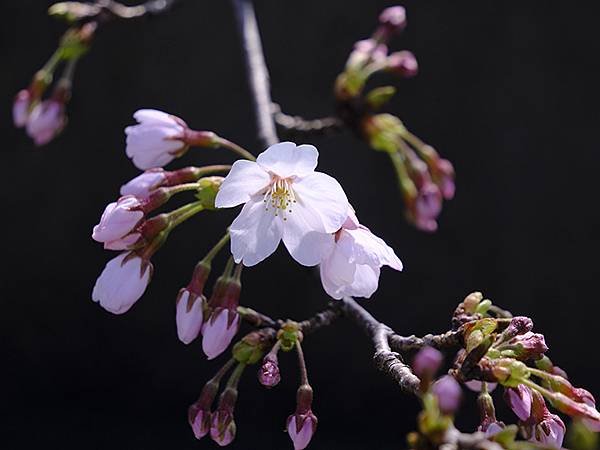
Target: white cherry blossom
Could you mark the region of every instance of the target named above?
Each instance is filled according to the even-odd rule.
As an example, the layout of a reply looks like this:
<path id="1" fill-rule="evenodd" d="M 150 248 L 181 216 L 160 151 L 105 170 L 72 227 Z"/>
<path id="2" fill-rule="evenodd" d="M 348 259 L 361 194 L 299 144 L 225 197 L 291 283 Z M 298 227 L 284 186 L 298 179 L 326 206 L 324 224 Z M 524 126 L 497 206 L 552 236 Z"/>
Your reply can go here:
<path id="1" fill-rule="evenodd" d="M 321 280 L 325 291 L 333 298 L 340 299 L 346 296 L 364 297 L 368 298 L 377 290 L 381 266 L 386 265 L 396 270 L 401 271 L 403 267 L 401 262 L 392 249 L 383 240 L 376 236 L 367 228 L 361 225 L 350 207 L 348 218 L 333 239 L 335 243 L 331 251 L 322 261 L 320 267 Z"/>
<path id="2" fill-rule="evenodd" d="M 347 216 L 348 200 L 340 184 L 332 177 L 316 171 L 318 152 L 313 145 L 297 145 L 291 142 L 281 142 L 270 147 L 258 156 L 256 162 L 241 160 L 235 162 L 217 194 L 215 204 L 218 209 L 245 204 L 241 212 L 230 226 L 231 251 L 236 262 L 249 266 L 255 265 L 273 253 L 282 239 L 293 258 L 301 264 L 308 266 L 317 265 L 332 245 L 332 234 L 339 230 Z"/>

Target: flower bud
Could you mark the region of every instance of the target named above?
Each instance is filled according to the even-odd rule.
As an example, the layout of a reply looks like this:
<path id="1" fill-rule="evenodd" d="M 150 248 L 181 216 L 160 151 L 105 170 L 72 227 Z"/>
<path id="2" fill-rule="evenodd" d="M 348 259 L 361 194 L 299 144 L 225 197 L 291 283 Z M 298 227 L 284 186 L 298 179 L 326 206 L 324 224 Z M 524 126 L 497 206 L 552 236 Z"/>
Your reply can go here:
<path id="1" fill-rule="evenodd" d="M 405 28 L 406 24 L 406 12 L 404 7 L 400 6 L 394 6 L 386 8 L 380 13 L 379 18 L 379 22 L 381 26 L 385 28 L 386 36 L 388 36 L 392 33 L 399 32 Z"/>
<path id="2" fill-rule="evenodd" d="M 125 196 L 128 195 L 133 195 L 140 199 L 146 199 L 153 190 L 163 185 L 166 180 L 166 174 L 164 170 L 160 168 L 156 168 L 145 171 L 122 186 L 120 190 L 121 195 Z"/>
<path id="3" fill-rule="evenodd" d="M 247 365 L 254 364 L 261 360 L 268 345 L 270 340 L 272 340 L 274 336 L 274 331 L 266 329 L 266 330 L 255 331 L 248 334 L 233 346 L 233 357 L 239 362 Z"/>
<path id="4" fill-rule="evenodd" d="M 445 375 L 435 382 L 432 386 L 431 391 L 436 396 L 439 408 L 442 413 L 448 415 L 452 414 L 457 411 L 460 405 L 462 395 L 462 391 L 459 384 L 453 376 Z"/>
<path id="5" fill-rule="evenodd" d="M 219 401 L 218 409 L 212 413 L 212 420 L 210 430 L 210 436 L 218 445 L 223 446 L 229 445 L 234 440 L 236 433 L 236 426 L 234 420 L 234 411 L 238 393 L 237 388 L 233 387 L 227 387 L 221 395 Z"/>
<path id="6" fill-rule="evenodd" d="M 426 346 L 419 350 L 413 360 L 412 367 L 413 371 L 419 378 L 423 379 L 432 380 L 439 369 L 443 361 L 443 356 L 441 352 L 431 347 Z"/>
<path id="7" fill-rule="evenodd" d="M 206 383 L 197 401 L 188 408 L 188 421 L 193 431 L 196 438 L 199 439 L 207 435 L 210 430 L 211 422 L 211 415 L 210 408 L 216 396 L 219 386 L 219 381 L 214 379 L 213 379 Z"/>
<path id="8" fill-rule="evenodd" d="M 126 154 L 140 170 L 145 170 L 153 168 L 162 167 L 183 154 L 189 149 L 183 139 L 187 126 L 184 121 L 175 116 L 160 111 L 148 109 L 135 111 L 134 118 L 138 121 L 137 125 L 130 126 L 125 129 L 127 139 Z"/>
<path id="9" fill-rule="evenodd" d="M 355 43 L 352 51 L 347 61 L 346 66 L 347 70 L 358 70 L 365 65 L 372 61 L 376 63 L 382 63 L 387 57 L 388 50 L 386 45 L 377 42 L 373 39 L 365 39 Z"/>
<path id="10" fill-rule="evenodd" d="M 487 392 L 481 392 L 477 401 L 480 413 L 480 425 L 478 429 L 480 431 L 486 433 L 486 438 L 499 432 L 504 428 L 504 424 L 496 419 L 494 402 L 490 394 Z"/>
<path id="11" fill-rule="evenodd" d="M 436 164 L 434 175 L 435 175 L 434 179 L 436 183 L 440 188 L 444 199 L 450 200 L 454 197 L 456 189 L 455 182 L 455 172 L 452 163 L 446 159 L 438 158 Z"/>
<path id="12" fill-rule="evenodd" d="M 203 311 L 205 300 L 204 296 L 198 296 L 186 288 L 181 289 L 176 301 L 176 322 L 178 337 L 183 344 L 189 344 L 199 335 L 203 322 Z"/>
<path id="13" fill-rule="evenodd" d="M 543 355 L 548 349 L 543 335 L 528 331 L 525 334 L 516 336 L 508 342 L 498 347 L 498 350 L 501 350 L 503 356 L 513 357 L 523 361 L 531 359 L 537 359 Z"/>
<path id="14" fill-rule="evenodd" d="M 14 100 L 12 112 L 14 125 L 18 128 L 24 127 L 27 123 L 29 115 L 29 110 L 31 106 L 32 100 L 31 94 L 29 90 L 23 89 L 17 93 Z"/>
<path id="15" fill-rule="evenodd" d="M 103 271 L 97 280 L 92 293 L 92 300 L 99 303 L 103 308 L 115 314 L 122 314 L 128 311 L 131 307 L 143 294 L 150 280 L 152 272 L 152 264 L 148 261 L 132 252 L 124 252 L 107 263 Z"/>
<path id="16" fill-rule="evenodd" d="M 278 359 L 276 353 L 270 352 L 264 357 L 263 362 L 259 370 L 258 378 L 260 383 L 267 388 L 271 388 L 275 386 L 280 383 L 281 377 L 280 372 L 278 364 Z"/>
<path id="17" fill-rule="evenodd" d="M 413 220 L 415 224 L 420 230 L 428 232 L 433 232 L 437 230 L 437 224 L 436 220 L 441 212 L 442 206 L 442 196 L 438 187 L 434 184 L 430 182 L 423 185 L 418 191 L 417 197 L 414 202 L 413 207 L 411 211 Z"/>
<path id="18" fill-rule="evenodd" d="M 209 360 L 217 357 L 228 347 L 239 329 L 240 323 L 240 317 L 238 313 L 226 308 L 219 307 L 214 309 L 204 326 L 203 331 L 202 347 Z"/>
<path id="19" fill-rule="evenodd" d="M 310 442 L 316 430 L 318 421 L 315 415 L 310 410 L 305 413 L 296 413 L 288 417 L 287 422 L 287 431 L 293 443 L 295 450 L 302 450 L 306 448 Z"/>
<path id="20" fill-rule="evenodd" d="M 97 241 L 110 245 L 110 241 L 115 241 L 131 233 L 144 217 L 144 212 L 141 210 L 142 204 L 138 198 L 130 195 L 122 197 L 116 202 L 110 203 L 105 209 L 98 224 L 93 228 L 92 238 Z"/>
<path id="21" fill-rule="evenodd" d="M 504 396 L 505 401 L 521 421 L 525 421 L 531 416 L 532 396 L 532 390 L 523 384 L 519 384 L 516 388 L 509 388 L 505 389 Z"/>
<path id="22" fill-rule="evenodd" d="M 59 101 L 55 99 L 49 99 L 41 102 L 34 106 L 29 115 L 26 126 L 26 132 L 34 141 L 37 146 L 41 146 L 48 143 L 62 131 L 66 123 L 65 108 L 64 102 Z"/>
<path id="23" fill-rule="evenodd" d="M 566 428 L 559 416 L 550 413 L 541 394 L 533 390 L 531 392 L 531 415 L 527 420 L 521 424 L 522 431 L 525 437 L 531 441 L 536 442 L 549 447 L 561 448 Z"/>
<path id="24" fill-rule="evenodd" d="M 387 71 L 404 78 L 410 78 L 416 76 L 418 72 L 418 63 L 413 53 L 409 51 L 401 51 L 399 52 L 395 52 L 389 55 L 386 62 L 386 71 Z"/>
<path id="25" fill-rule="evenodd" d="M 488 392 L 492 392 L 496 389 L 497 385 L 497 383 L 484 382 L 477 380 L 470 380 L 464 383 L 464 385 L 470 390 L 474 392 L 481 392 L 483 388 L 483 384 L 486 383 Z"/>
<path id="26" fill-rule="evenodd" d="M 531 319 L 527 317 L 522 316 L 518 316 L 512 318 L 508 326 L 502 334 L 502 337 L 507 340 L 517 336 L 517 335 L 521 335 L 531 331 L 533 328 L 533 323 Z"/>

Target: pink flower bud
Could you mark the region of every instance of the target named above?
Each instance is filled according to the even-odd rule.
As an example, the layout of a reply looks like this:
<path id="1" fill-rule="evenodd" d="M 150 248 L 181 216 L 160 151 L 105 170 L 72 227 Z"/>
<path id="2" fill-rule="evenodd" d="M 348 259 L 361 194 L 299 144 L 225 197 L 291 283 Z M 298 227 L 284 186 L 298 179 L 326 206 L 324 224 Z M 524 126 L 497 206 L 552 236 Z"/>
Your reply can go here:
<path id="1" fill-rule="evenodd" d="M 217 307 L 212 313 L 206 322 L 202 331 L 203 334 L 202 347 L 209 360 L 219 356 L 230 344 L 239 329 L 240 321 L 240 317 L 237 312 L 223 307 Z"/>
<path id="2" fill-rule="evenodd" d="M 439 369 L 443 361 L 443 356 L 441 352 L 431 347 L 424 347 L 418 351 L 413 360 L 412 367 L 414 372 L 419 378 L 431 380 Z"/>
<path id="3" fill-rule="evenodd" d="M 393 6 L 385 9 L 380 13 L 379 17 L 379 21 L 381 25 L 385 27 L 391 32 L 397 32 L 401 31 L 405 28 L 406 24 L 406 12 L 404 7 L 400 6 Z"/>
<path id="4" fill-rule="evenodd" d="M 127 127 L 125 131 L 127 138 L 126 154 L 139 169 L 145 170 L 164 166 L 177 157 L 182 155 L 187 149 L 187 145 L 183 140 L 187 127 L 181 119 L 160 111 L 148 109 L 141 109 L 134 114 L 134 118 L 138 121 L 137 125 Z"/>
<path id="5" fill-rule="evenodd" d="M 12 112 L 14 125 L 19 128 L 24 127 L 27 123 L 29 115 L 29 109 L 31 105 L 32 98 L 29 90 L 25 89 L 19 91 L 15 97 L 13 104 L 13 108 Z"/>
<path id="6" fill-rule="evenodd" d="M 524 334 L 516 337 L 510 341 L 511 346 L 517 358 L 521 360 L 536 359 L 543 355 L 548 349 L 545 343 L 544 335 L 530 332 Z"/>
<path id="7" fill-rule="evenodd" d="M 487 438 L 491 437 L 500 432 L 505 428 L 505 426 L 503 422 L 496 421 L 488 424 L 484 427 L 482 427 L 478 430 L 484 432 L 486 437 Z"/>
<path id="8" fill-rule="evenodd" d="M 189 407 L 188 412 L 188 421 L 191 427 L 196 438 L 200 439 L 208 434 L 210 430 L 211 422 L 211 415 L 210 411 L 203 409 L 196 403 Z"/>
<path id="9" fill-rule="evenodd" d="M 445 200 L 450 200 L 454 197 L 456 189 L 455 182 L 455 173 L 454 168 L 451 162 L 446 159 L 438 159 L 436 165 L 436 181 L 438 185 L 441 190 L 443 196 Z"/>
<path id="10" fill-rule="evenodd" d="M 287 426 L 288 433 L 293 443 L 295 450 L 302 450 L 306 448 L 315 433 L 318 421 L 315 415 L 310 410 L 305 413 L 296 413 L 288 417 Z"/>
<path id="11" fill-rule="evenodd" d="M 359 68 L 371 61 L 378 63 L 380 63 L 386 60 L 388 52 L 388 47 L 384 44 L 379 44 L 373 39 L 365 39 L 355 43 L 354 48 L 350 55 L 346 64 L 348 68 L 354 69 Z"/>
<path id="12" fill-rule="evenodd" d="M 550 447 L 557 448 L 561 448 L 566 430 L 566 427 L 561 419 L 558 415 L 548 413 L 543 419 L 532 427 L 530 431 L 529 440 Z"/>
<path id="13" fill-rule="evenodd" d="M 186 288 L 182 288 L 179 294 L 176 303 L 176 321 L 178 337 L 183 344 L 189 344 L 199 335 L 203 322 L 203 314 L 204 298 L 191 292 Z"/>
<path id="14" fill-rule="evenodd" d="M 54 137 L 60 133 L 66 124 L 66 119 L 64 111 L 64 103 L 53 99 L 49 99 L 37 104 L 32 110 L 27 120 L 26 129 L 28 135 L 33 139 L 35 144 L 39 146 L 44 145 L 51 141 Z"/>
<path id="15" fill-rule="evenodd" d="M 270 353 L 265 356 L 263 363 L 259 370 L 259 382 L 264 386 L 270 388 L 276 386 L 280 382 L 281 378 L 280 372 L 278 364 L 278 360 L 276 355 Z"/>
<path id="16" fill-rule="evenodd" d="M 415 225 L 423 231 L 432 232 L 437 231 L 437 224 L 436 220 L 440 213 L 442 208 L 442 196 L 438 187 L 433 182 L 426 182 L 419 190 L 412 209 L 412 214 Z"/>
<path id="17" fill-rule="evenodd" d="M 105 209 L 98 224 L 93 228 L 92 238 L 98 242 L 109 243 L 120 239 L 132 232 L 144 217 L 144 212 L 141 210 L 142 204 L 139 199 L 130 195 L 122 197 L 116 202 L 110 203 Z"/>
<path id="18" fill-rule="evenodd" d="M 227 446 L 234 440 L 236 433 L 236 426 L 233 418 L 233 414 L 229 412 L 220 410 L 213 413 L 210 431 L 211 438 L 220 446 Z"/>
<path id="19" fill-rule="evenodd" d="M 399 52 L 395 52 L 389 55 L 387 59 L 387 65 L 386 70 L 401 77 L 408 78 L 416 76 L 418 72 L 418 63 L 413 53 L 409 51 L 401 51 Z"/>
<path id="20" fill-rule="evenodd" d="M 120 191 L 121 195 L 132 195 L 137 197 L 140 199 L 146 199 L 150 194 L 150 192 L 159 187 L 166 181 L 166 174 L 161 168 L 148 170 L 137 176 L 121 187 Z"/>
<path id="21" fill-rule="evenodd" d="M 152 269 L 151 263 L 130 252 L 124 252 L 107 263 L 103 271 L 97 280 L 92 293 L 92 300 L 99 303 L 103 308 L 115 314 L 122 314 L 129 310 L 134 303 L 142 296 L 150 280 Z"/>
<path id="22" fill-rule="evenodd" d="M 520 420 L 525 421 L 531 416 L 532 396 L 531 389 L 520 383 L 516 388 L 508 388 L 505 390 L 504 397 L 507 403 Z"/>
<path id="23" fill-rule="evenodd" d="M 431 389 L 432 393 L 436 396 L 440 411 L 444 414 L 452 414 L 457 411 L 460 405 L 462 394 L 461 387 L 454 377 L 446 374 L 434 383 Z"/>

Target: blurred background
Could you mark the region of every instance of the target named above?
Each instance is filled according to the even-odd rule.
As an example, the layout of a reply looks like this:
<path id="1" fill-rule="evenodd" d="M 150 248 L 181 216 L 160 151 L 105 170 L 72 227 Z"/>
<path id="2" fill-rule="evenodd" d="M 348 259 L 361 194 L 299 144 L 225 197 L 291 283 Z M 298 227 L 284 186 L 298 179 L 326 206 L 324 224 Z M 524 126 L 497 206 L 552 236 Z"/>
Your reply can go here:
<path id="1" fill-rule="evenodd" d="M 45 14 L 50 0 L 3 1 L 0 32 L 2 104 L 2 255 L 0 334 L 2 394 L 0 413 L 3 449 L 187 449 L 216 447 L 210 440 L 195 441 L 185 415 L 204 383 L 227 358 L 207 362 L 197 342 L 185 347 L 176 338 L 174 307 L 176 291 L 187 283 L 195 263 L 209 249 L 238 211 L 204 214 L 180 227 L 154 259 L 155 277 L 144 297 L 124 316 L 113 316 L 91 301 L 91 288 L 110 255 L 89 237 L 105 205 L 117 197 L 119 186 L 138 173 L 125 155 L 123 130 L 138 107 L 159 108 L 180 116 L 196 129 L 210 129 L 259 153 L 251 106 L 231 8 L 226 0 L 184 1 L 167 16 L 127 23 L 112 23 L 101 31 L 77 69 L 67 131 L 45 148 L 35 148 L 22 131 L 11 127 L 11 98 L 48 59 L 65 27 Z M 394 110 L 413 131 L 454 163 L 457 173 L 457 197 L 445 205 L 437 234 L 420 233 L 406 223 L 393 169 L 384 154 L 370 150 L 349 133 L 312 140 L 320 151 L 319 169 L 338 178 L 364 222 L 393 247 L 406 265 L 403 274 L 384 269 L 378 294 L 362 304 L 401 334 L 447 331 L 454 306 L 470 291 L 479 290 L 501 306 L 534 319 L 537 331 L 545 333 L 551 359 L 568 371 L 574 383 L 600 395 L 597 300 L 600 213 L 598 209 L 598 64 L 597 9 L 590 2 L 480 1 L 405 0 L 409 26 L 391 47 L 414 51 L 420 64 L 420 76 L 400 83 Z M 310 449 L 395 449 L 404 447 L 404 435 L 414 429 L 418 403 L 372 367 L 372 345 L 352 323 L 342 321 L 304 341 L 319 427 Z M 259 0 L 256 6 L 272 81 L 272 95 L 286 112 L 313 118 L 333 111 L 332 85 L 354 42 L 371 34 L 381 9 L 395 2 L 337 0 L 296 2 Z M 325 307 L 327 298 L 311 270 L 295 264 L 282 248 L 273 257 L 244 273 L 242 303 L 277 317 L 303 319 Z M 295 356 L 282 355 L 282 385 L 268 392 L 258 384 L 252 367 L 243 378 L 236 416 L 238 436 L 231 449 L 292 448 L 284 427 L 286 416 L 294 411 L 297 376 Z M 225 150 L 196 150 L 174 163 L 171 168 L 234 160 Z M 468 431 L 477 425 L 473 394 L 467 394 L 459 424 Z"/>

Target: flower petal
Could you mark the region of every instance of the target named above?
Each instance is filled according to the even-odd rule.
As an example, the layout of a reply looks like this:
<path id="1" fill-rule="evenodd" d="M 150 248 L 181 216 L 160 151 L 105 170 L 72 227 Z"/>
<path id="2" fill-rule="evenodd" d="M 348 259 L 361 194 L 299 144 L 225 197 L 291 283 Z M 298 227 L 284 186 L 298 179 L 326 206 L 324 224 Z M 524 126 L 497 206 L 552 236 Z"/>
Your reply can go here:
<path id="1" fill-rule="evenodd" d="M 403 267 L 401 262 L 394 252 L 392 248 L 387 245 L 383 240 L 372 233 L 366 228 L 361 226 L 353 230 L 343 230 L 354 239 L 353 256 L 351 260 L 359 264 L 367 264 L 373 266 L 379 267 L 387 265 L 401 272 Z"/>
<path id="2" fill-rule="evenodd" d="M 283 226 L 283 242 L 293 258 L 302 265 L 307 266 L 314 266 L 323 260 L 323 258 L 331 252 L 334 245 L 334 237 L 332 234 L 315 231 L 322 228 L 322 224 L 321 219 L 315 211 L 307 208 L 300 204 L 295 204 L 291 213 L 286 214 Z"/>
<path id="3" fill-rule="evenodd" d="M 140 123 L 166 124 L 176 123 L 172 116 L 165 112 L 159 110 L 151 109 L 141 109 L 136 111 L 133 115 L 134 119 Z"/>
<path id="4" fill-rule="evenodd" d="M 336 245 L 330 255 L 320 264 L 320 274 L 323 287 L 327 294 L 336 299 L 341 299 L 346 294 L 346 288 L 353 282 L 356 269 L 356 265 L 349 262 L 344 252 L 340 250 L 339 245 Z"/>
<path id="5" fill-rule="evenodd" d="M 361 297 L 370 298 L 377 289 L 379 280 L 380 270 L 378 267 L 372 267 L 368 265 L 357 265 L 356 268 L 352 284 L 345 289 L 345 295 L 349 295 L 357 297 Z"/>
<path id="6" fill-rule="evenodd" d="M 218 208 L 233 207 L 249 201 L 251 197 L 267 187 L 271 179 L 270 175 L 260 166 L 255 162 L 244 160 L 238 160 L 233 164 L 229 173 L 223 182 L 217 194 L 214 205 Z"/>
<path id="7" fill-rule="evenodd" d="M 333 233 L 339 230 L 348 217 L 348 211 L 349 205 L 348 200 L 340 184 L 334 178 L 319 172 L 318 171 L 299 179 L 294 182 L 292 187 L 296 196 L 297 202 L 301 205 L 313 210 L 318 214 L 322 222 L 322 229 L 314 231 L 319 231 L 327 233 Z"/>
<path id="8" fill-rule="evenodd" d="M 283 232 L 283 228 L 282 221 L 280 216 L 275 216 L 272 211 L 266 211 L 262 195 L 256 195 L 247 202 L 240 213 L 230 226 L 231 246 L 231 251 L 236 263 L 242 262 L 246 266 L 252 266 L 262 261 L 275 251 L 281 240 Z"/>
<path id="9" fill-rule="evenodd" d="M 283 178 L 294 176 L 304 176 L 313 172 L 317 165 L 318 155 L 317 149 L 311 145 L 302 145 L 298 146 L 291 142 L 283 142 L 273 145 L 268 148 L 258 156 L 257 163 L 266 170 Z"/>

